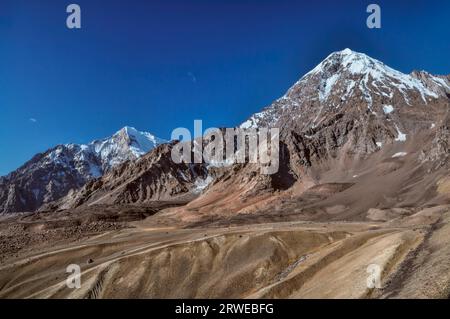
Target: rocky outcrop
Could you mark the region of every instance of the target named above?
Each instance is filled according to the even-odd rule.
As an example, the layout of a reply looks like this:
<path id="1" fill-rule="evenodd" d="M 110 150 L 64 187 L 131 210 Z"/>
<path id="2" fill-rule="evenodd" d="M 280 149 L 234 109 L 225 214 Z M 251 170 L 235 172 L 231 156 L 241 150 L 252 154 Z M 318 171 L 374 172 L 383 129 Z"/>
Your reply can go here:
<path id="1" fill-rule="evenodd" d="M 70 193 L 59 201 L 43 207 L 44 210 L 75 208 L 84 205 L 122 205 L 126 204 L 143 205 L 160 200 L 184 200 L 185 196 L 189 197 L 199 193 L 207 184 L 210 180 L 205 165 L 201 164 L 175 164 L 172 160 L 171 155 L 172 147 L 176 142 L 161 145 L 137 160 L 127 162 L 112 169 L 101 178 L 89 181 L 80 190 Z"/>

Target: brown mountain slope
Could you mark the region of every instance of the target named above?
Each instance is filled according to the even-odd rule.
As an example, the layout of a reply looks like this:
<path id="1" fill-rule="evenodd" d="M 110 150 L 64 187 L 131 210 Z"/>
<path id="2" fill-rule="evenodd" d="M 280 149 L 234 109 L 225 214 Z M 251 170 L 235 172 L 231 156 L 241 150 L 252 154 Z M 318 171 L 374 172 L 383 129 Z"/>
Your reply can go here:
<path id="1" fill-rule="evenodd" d="M 368 210 L 386 207 L 421 206 L 434 201 L 446 201 L 437 191 L 437 186 L 446 174 L 440 167 L 445 166 L 447 155 L 448 122 L 450 105 L 448 77 L 433 76 L 425 72 L 414 72 L 410 75 L 403 74 L 366 55 L 346 49 L 332 54 L 295 84 L 284 96 L 242 124 L 241 128 L 272 126 L 280 127 L 280 170 L 274 175 L 262 175 L 258 164 L 213 165 L 201 164 L 174 164 L 170 157 L 172 144 L 162 146 L 135 162 L 130 162 L 117 168 L 102 178 L 88 184 L 80 191 L 70 195 L 55 206 L 60 209 L 94 205 L 143 204 L 158 200 L 170 200 L 182 197 L 196 199 L 184 207 L 173 208 L 159 213 L 172 222 L 185 221 L 191 223 L 237 221 L 242 215 L 253 214 L 260 218 L 291 215 L 304 219 L 365 219 Z"/>

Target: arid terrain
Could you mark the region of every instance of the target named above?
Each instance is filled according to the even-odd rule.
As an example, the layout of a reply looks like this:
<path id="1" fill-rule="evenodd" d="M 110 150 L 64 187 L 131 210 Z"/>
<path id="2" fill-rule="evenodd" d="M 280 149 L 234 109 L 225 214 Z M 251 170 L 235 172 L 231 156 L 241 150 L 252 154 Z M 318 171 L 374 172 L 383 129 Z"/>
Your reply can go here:
<path id="1" fill-rule="evenodd" d="M 251 223 L 226 227 L 216 226 L 196 228 L 154 226 L 158 221 L 158 214 L 143 221 L 133 222 L 98 222 L 83 226 L 54 225 L 48 230 L 41 221 L 12 222 L 10 227 L 23 226 L 22 237 L 27 236 L 26 248 L 14 247 L 8 251 L 3 250 L 0 278 L 0 298 L 387 298 L 447 298 L 449 294 L 450 272 L 450 248 L 448 244 L 450 229 L 450 205 L 442 205 L 414 211 L 408 209 L 372 212 L 373 222 L 312 222 L 302 221 Z M 68 289 L 66 267 L 70 264 L 80 264 L 82 271 L 80 289 Z M 374 264 L 382 268 L 381 289 L 367 288 L 368 266 Z M 2 235 L 2 248 L 13 244 Z M 2 221 L 2 232 L 7 228 L 8 222 Z M 383 221 L 387 216 L 402 216 Z"/>
<path id="2" fill-rule="evenodd" d="M 91 154 L 87 146 L 60 146 L 36 156 L 16 171 L 0 179 L 0 298 L 450 298 L 450 98 L 450 76 L 434 76 L 424 71 L 403 74 L 366 55 L 347 49 L 333 53 L 291 87 L 285 95 L 240 125 L 240 130 L 274 127 L 279 128 L 279 168 L 275 174 L 261 174 L 261 163 L 174 163 L 170 154 L 179 141 L 155 143 L 152 135 L 127 127 L 100 143 L 107 148 L 99 153 L 93 141 Z M 81 288 L 73 289 L 66 286 L 67 267 L 73 264 L 81 266 Z M 97 176 L 92 176 L 92 164 L 106 168 Z M 139 147 L 151 142 L 151 147 Z"/>

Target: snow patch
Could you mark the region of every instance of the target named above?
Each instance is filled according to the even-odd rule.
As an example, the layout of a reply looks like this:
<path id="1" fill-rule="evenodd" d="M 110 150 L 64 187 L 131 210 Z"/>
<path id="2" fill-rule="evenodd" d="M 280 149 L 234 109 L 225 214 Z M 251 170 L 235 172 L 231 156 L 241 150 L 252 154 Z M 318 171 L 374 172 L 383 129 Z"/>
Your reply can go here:
<path id="1" fill-rule="evenodd" d="M 322 83 L 321 89 L 319 92 L 319 99 L 322 101 L 326 100 L 331 92 L 333 90 L 332 89 L 339 78 L 340 76 L 339 74 L 335 74 L 330 77 L 327 78 L 323 84 Z"/>
<path id="2" fill-rule="evenodd" d="M 389 114 L 393 112 L 394 110 L 393 106 L 391 105 L 383 105 L 383 110 L 385 114 Z"/>
<path id="3" fill-rule="evenodd" d="M 432 77 L 432 80 L 438 84 L 438 85 L 442 86 L 447 89 L 450 89 L 450 85 L 448 84 L 447 83 L 444 79 L 437 77 Z"/>
<path id="4" fill-rule="evenodd" d="M 209 186 L 209 185 L 213 180 L 214 179 L 210 176 L 208 176 L 208 177 L 204 179 L 200 178 L 200 177 L 196 179 L 194 183 L 195 187 L 194 189 L 194 193 L 200 193 Z"/>
<path id="5" fill-rule="evenodd" d="M 406 156 L 408 154 L 405 152 L 399 152 L 395 153 L 392 157 L 393 158 Z"/>
<path id="6" fill-rule="evenodd" d="M 398 135 L 396 139 L 394 140 L 397 141 L 402 141 L 400 142 L 406 141 L 406 134 L 402 133 L 398 127 L 397 124 L 396 126 L 395 124 Z"/>
<path id="7" fill-rule="evenodd" d="M 240 125 L 240 128 L 245 129 L 253 128 L 254 126 L 254 125 L 253 121 L 249 120 L 248 120 L 244 122 Z"/>

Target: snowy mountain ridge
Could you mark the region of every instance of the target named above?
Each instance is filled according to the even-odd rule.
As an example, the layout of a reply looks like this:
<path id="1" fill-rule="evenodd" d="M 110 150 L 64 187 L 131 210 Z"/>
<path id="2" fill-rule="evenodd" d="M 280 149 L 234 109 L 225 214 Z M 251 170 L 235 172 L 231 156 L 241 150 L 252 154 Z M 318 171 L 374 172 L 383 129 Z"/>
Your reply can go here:
<path id="1" fill-rule="evenodd" d="M 71 165 L 72 160 L 75 164 L 75 167 L 80 173 L 89 175 L 95 179 L 111 168 L 128 160 L 134 160 L 145 154 L 158 145 L 167 142 L 164 140 L 156 137 L 150 133 L 139 131 L 132 127 L 126 126 L 111 136 L 100 140 L 96 140 L 88 144 L 66 144 L 58 146 L 47 155 L 47 164 L 56 161 L 62 165 Z"/>
<path id="2" fill-rule="evenodd" d="M 141 132 L 132 127 L 126 126 L 111 136 L 103 139 L 94 141 L 88 144 L 67 144 L 59 145 L 43 153 L 38 154 L 19 168 L 6 176 L 0 178 L 0 213 L 33 211 L 42 205 L 60 198 L 69 192 L 82 186 L 88 181 L 101 176 L 113 167 L 129 160 L 134 160 L 147 153 L 157 146 L 166 142 L 147 132 Z"/>
<path id="3" fill-rule="evenodd" d="M 393 105 L 392 100 L 395 100 L 395 106 L 411 105 L 412 101 L 419 97 L 424 105 L 436 99 L 447 96 L 450 92 L 450 79 L 445 76 L 435 76 L 423 71 L 415 71 L 410 74 L 405 74 L 390 67 L 381 62 L 362 53 L 356 52 L 349 49 L 345 49 L 341 51 L 333 52 L 314 68 L 302 77 L 280 98 L 270 106 L 257 113 L 253 114 L 248 120 L 241 124 L 241 128 L 253 128 L 263 125 L 274 125 L 283 113 L 297 111 L 292 115 L 296 118 L 300 117 L 299 111 L 301 106 L 307 104 L 318 107 L 317 117 L 310 124 L 315 127 L 323 110 L 329 108 L 337 108 L 356 97 L 363 100 L 370 111 L 376 111 L 371 108 L 376 102 L 384 100 L 387 105 Z"/>

